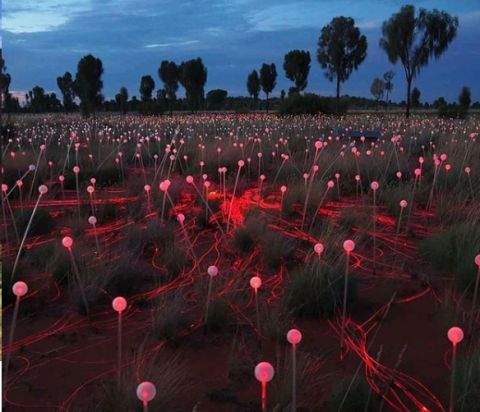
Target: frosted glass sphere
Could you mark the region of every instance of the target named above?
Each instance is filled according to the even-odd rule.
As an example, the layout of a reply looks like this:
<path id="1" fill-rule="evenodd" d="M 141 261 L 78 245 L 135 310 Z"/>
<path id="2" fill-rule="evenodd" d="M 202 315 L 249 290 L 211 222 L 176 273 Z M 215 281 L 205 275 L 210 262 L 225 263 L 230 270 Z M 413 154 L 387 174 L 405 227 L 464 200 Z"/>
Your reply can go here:
<path id="1" fill-rule="evenodd" d="M 138 398 L 144 403 L 147 403 L 151 401 L 155 398 L 156 394 L 156 389 L 155 385 L 151 382 L 147 381 L 143 381 L 145 382 L 140 383 L 137 387 L 136 393 Z"/>
<path id="2" fill-rule="evenodd" d="M 344 250 L 348 253 L 352 252 L 355 248 L 355 244 L 353 240 L 346 240 L 345 242 L 344 240 L 343 246 Z"/>
<path id="3" fill-rule="evenodd" d="M 261 287 L 262 282 L 260 277 L 256 276 L 255 276 L 250 279 L 250 286 L 254 289 L 256 290 Z"/>
<path id="4" fill-rule="evenodd" d="M 448 339 L 453 343 L 451 344 L 455 345 L 462 341 L 464 337 L 464 333 L 462 329 L 459 327 L 453 327 L 448 330 Z"/>
<path id="5" fill-rule="evenodd" d="M 290 329 L 287 333 L 287 340 L 290 344 L 295 345 L 299 343 L 302 339 L 302 335 L 300 331 L 296 329 Z"/>
<path id="6" fill-rule="evenodd" d="M 119 313 L 123 312 L 126 308 L 127 306 L 127 302 L 125 298 L 121 297 L 115 297 L 112 302 L 112 306 L 115 311 Z"/>
<path id="7" fill-rule="evenodd" d="M 210 277 L 216 277 L 218 274 L 218 268 L 216 266 L 212 265 L 208 267 L 207 272 Z"/>
<path id="8" fill-rule="evenodd" d="M 22 281 L 18 281 L 13 285 L 12 290 L 14 295 L 18 297 L 22 297 L 26 295 L 28 291 L 28 287 L 26 283 Z"/>
<path id="9" fill-rule="evenodd" d="M 274 375 L 274 369 L 272 365 L 270 363 L 266 362 L 261 362 L 256 365 L 255 370 L 255 376 L 257 380 L 263 383 L 264 383 L 268 382 L 272 380 Z"/>

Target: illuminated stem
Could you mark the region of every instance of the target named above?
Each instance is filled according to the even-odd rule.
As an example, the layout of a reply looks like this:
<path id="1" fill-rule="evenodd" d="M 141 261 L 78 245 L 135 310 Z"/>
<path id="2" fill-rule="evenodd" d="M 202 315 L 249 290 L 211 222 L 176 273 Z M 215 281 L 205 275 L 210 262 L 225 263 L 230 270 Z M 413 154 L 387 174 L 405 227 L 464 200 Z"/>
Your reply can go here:
<path id="1" fill-rule="evenodd" d="M 346 261 L 345 273 L 344 282 L 343 306 L 342 313 L 342 323 L 341 328 L 340 343 L 341 353 L 343 353 L 344 345 L 344 340 L 345 326 L 346 318 L 347 298 L 348 286 L 349 266 L 349 262 L 350 254 L 348 253 L 347 252 Z"/>
<path id="2" fill-rule="evenodd" d="M 294 343 L 292 346 L 292 407 L 291 412 L 296 412 L 296 346 Z"/>
<path id="3" fill-rule="evenodd" d="M 262 412 L 266 412 L 267 410 L 267 382 L 263 381 L 262 380 L 261 386 L 262 390 L 261 388 L 262 409 Z"/>
<path id="4" fill-rule="evenodd" d="M 8 380 L 8 372 L 11 355 L 13 348 L 12 349 L 15 328 L 18 315 L 20 301 L 20 297 L 18 295 L 16 298 L 12 320 L 11 327 L 9 335 L 8 344 L 8 348 L 5 365 L 5 371 L 4 380 L 6 384 Z"/>
<path id="5" fill-rule="evenodd" d="M 25 231 L 18 251 L 16 257 L 12 271 L 11 277 L 11 281 L 12 283 L 16 272 L 16 271 L 19 259 L 25 241 L 36 211 L 37 209 L 42 196 L 41 192 L 38 197 L 37 201 L 33 210 Z"/>
<path id="6" fill-rule="evenodd" d="M 212 291 L 213 279 L 210 275 L 209 277 L 209 281 L 208 288 L 206 305 L 205 316 L 205 327 L 208 328 L 208 320 L 210 303 L 211 295 Z"/>
<path id="7" fill-rule="evenodd" d="M 376 268 L 376 192 L 374 189 L 373 194 L 373 268 L 375 274 Z"/>
<path id="8" fill-rule="evenodd" d="M 75 262 L 75 261 L 71 248 L 68 248 L 68 250 L 72 265 L 74 273 L 76 277 L 77 283 L 79 287 L 81 296 L 85 309 L 87 315 L 89 315 L 89 307 L 88 303 L 80 276 L 79 271 Z"/>
<path id="9" fill-rule="evenodd" d="M 453 344 L 452 353 L 452 366 L 450 388 L 449 412 L 453 412 L 454 411 L 455 399 L 455 383 L 456 361 L 456 344 Z"/>
<path id="10" fill-rule="evenodd" d="M 477 272 L 472 303 L 472 307 L 470 316 L 469 327 L 469 333 L 472 334 L 473 330 L 473 326 L 474 320 L 476 317 L 476 303 L 478 295 L 478 291 L 480 282 L 480 267 Z"/>
<path id="11" fill-rule="evenodd" d="M 121 370 L 122 348 L 122 315 L 120 311 L 118 314 L 117 335 L 117 382 L 119 388 L 121 385 Z"/>
<path id="12" fill-rule="evenodd" d="M 236 177 L 233 191 L 232 196 L 230 203 L 228 216 L 227 221 L 227 233 L 229 229 L 229 228 L 231 213 L 234 199 L 237 186 L 241 169 L 239 166 Z"/>

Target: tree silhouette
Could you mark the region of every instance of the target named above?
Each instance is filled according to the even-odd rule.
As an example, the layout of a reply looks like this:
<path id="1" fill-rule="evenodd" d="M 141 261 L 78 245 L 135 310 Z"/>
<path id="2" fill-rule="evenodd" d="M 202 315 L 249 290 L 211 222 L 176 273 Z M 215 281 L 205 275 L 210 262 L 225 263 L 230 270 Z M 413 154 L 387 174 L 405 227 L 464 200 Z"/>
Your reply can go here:
<path id="1" fill-rule="evenodd" d="M 204 88 L 207 78 L 207 70 L 203 63 L 201 57 L 196 59 L 192 59 L 182 63 L 179 67 L 179 79 L 186 92 L 186 99 L 192 111 L 198 110 L 201 106 L 204 98 Z"/>
<path id="2" fill-rule="evenodd" d="M 444 11 L 420 9 L 417 18 L 415 14 L 415 8 L 412 4 L 401 7 L 399 12 L 392 15 L 389 20 L 385 21 L 382 28 L 383 36 L 380 40 L 380 47 L 384 49 L 388 56 L 389 61 L 394 64 L 400 60 L 404 68 L 407 84 L 407 98 L 406 117 L 410 116 L 411 92 L 412 80 L 419 74 L 422 67 L 428 64 L 431 57 L 439 58 L 448 47 L 456 35 L 458 26 L 458 17 L 453 17 Z"/>
<path id="3" fill-rule="evenodd" d="M 6 69 L 5 62 L 2 55 L 2 50 L 0 47 L 0 113 L 5 107 L 7 101 L 9 97 L 9 88 L 11 80 L 11 76 L 7 73 L 6 74 Z"/>
<path id="4" fill-rule="evenodd" d="M 463 86 L 458 99 L 460 107 L 466 110 L 470 107 L 471 101 L 471 95 L 469 87 Z"/>
<path id="5" fill-rule="evenodd" d="M 152 98 L 152 93 L 155 87 L 155 83 L 153 79 L 150 75 L 144 75 L 141 79 L 139 91 L 141 96 L 142 101 L 145 102 L 150 101 Z"/>
<path id="6" fill-rule="evenodd" d="M 262 89 L 266 95 L 266 109 L 268 114 L 269 106 L 269 98 L 268 100 L 269 95 L 273 90 L 275 88 L 276 84 L 277 73 L 275 64 L 271 63 L 270 65 L 266 64 L 263 64 L 260 70 L 260 82 Z"/>
<path id="7" fill-rule="evenodd" d="M 306 88 L 307 84 L 308 75 L 309 75 L 311 59 L 309 51 L 297 50 L 292 50 L 285 55 L 283 67 L 287 78 L 294 82 L 297 92 L 301 92 Z"/>
<path id="8" fill-rule="evenodd" d="M 333 18 L 329 24 L 323 27 L 318 41 L 317 58 L 322 68 L 325 69 L 325 75 L 330 82 L 336 79 L 336 98 L 337 114 L 339 109 L 340 83 L 344 83 L 349 77 L 353 70 L 356 70 L 366 57 L 367 47 L 367 42 L 366 38 L 355 25 L 354 18 L 340 16 Z"/>
<path id="9" fill-rule="evenodd" d="M 212 89 L 214 90 L 210 90 L 207 94 L 207 109 L 210 110 L 220 110 L 224 108 L 224 106 L 228 93 L 226 90 L 220 89 Z"/>
<path id="10" fill-rule="evenodd" d="M 96 110 L 100 107 L 103 100 L 101 93 L 103 87 L 103 83 L 101 79 L 103 72 L 103 65 L 101 60 L 90 54 L 81 59 L 78 64 L 74 87 L 75 94 L 80 98 L 80 109 L 83 115 L 87 117 L 91 114 L 95 114 Z"/>
<path id="11" fill-rule="evenodd" d="M 74 82 L 71 73 L 67 71 L 63 76 L 57 76 L 57 85 L 62 93 L 63 99 L 63 104 L 65 112 L 71 112 L 74 106 L 73 102 L 75 97 L 74 86 Z"/>
<path id="12" fill-rule="evenodd" d="M 385 92 L 385 83 L 382 79 L 378 78 L 375 78 L 372 82 L 370 89 L 372 95 L 375 97 L 377 110 L 378 108 L 378 102 L 383 96 Z"/>
<path id="13" fill-rule="evenodd" d="M 260 80 L 258 73 L 255 69 L 248 75 L 247 82 L 247 89 L 249 94 L 253 99 L 253 108 L 255 109 L 259 94 L 261 89 Z"/>
<path id="14" fill-rule="evenodd" d="M 29 96 L 27 108 L 30 111 L 34 113 L 53 112 L 58 112 L 61 108 L 61 104 L 57 97 L 55 93 L 46 94 L 43 88 L 39 86 L 35 86 L 33 89 L 28 92 L 28 96 Z"/>
<path id="15" fill-rule="evenodd" d="M 116 102 L 119 109 L 122 114 L 126 114 L 128 109 L 128 91 L 126 87 L 121 87 L 119 91 L 120 92 L 116 94 L 115 99 Z"/>
<path id="16" fill-rule="evenodd" d="M 387 107 L 388 107 L 389 97 L 393 89 L 393 83 L 392 81 L 395 75 L 394 71 L 389 71 L 385 73 L 384 72 L 383 79 L 385 87 L 385 93 L 386 95 L 385 99 L 387 103 Z"/>
<path id="17" fill-rule="evenodd" d="M 176 93 L 178 89 L 179 73 L 179 69 L 175 62 L 171 61 L 163 60 L 159 68 L 158 73 L 160 78 L 164 84 L 165 97 L 168 101 L 170 110 L 170 114 L 172 114 L 173 106 L 176 99 Z"/>
<path id="18" fill-rule="evenodd" d="M 416 108 L 420 106 L 420 99 L 421 93 L 419 89 L 415 87 L 413 89 L 411 93 L 411 105 Z"/>

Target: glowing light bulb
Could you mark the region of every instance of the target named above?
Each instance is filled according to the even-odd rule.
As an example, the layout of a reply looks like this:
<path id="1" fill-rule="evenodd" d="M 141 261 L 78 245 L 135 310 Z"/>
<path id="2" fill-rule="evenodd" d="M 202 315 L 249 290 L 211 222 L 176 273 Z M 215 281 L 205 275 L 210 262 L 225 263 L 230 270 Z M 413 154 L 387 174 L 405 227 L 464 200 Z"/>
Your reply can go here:
<path id="1" fill-rule="evenodd" d="M 121 313 L 125 310 L 127 306 L 127 302 L 125 298 L 119 296 L 119 297 L 114 298 L 112 302 L 112 306 L 115 311 L 119 313 Z"/>
<path id="2" fill-rule="evenodd" d="M 458 344 L 459 343 L 463 340 L 464 336 L 464 334 L 463 330 L 459 327 L 454 326 L 449 329 L 447 334 L 448 338 L 452 343 L 454 345 Z"/>
<path id="3" fill-rule="evenodd" d="M 238 167 L 241 168 L 244 166 L 245 162 L 243 160 L 239 160 L 238 163 Z"/>
<path id="4" fill-rule="evenodd" d="M 185 215 L 183 213 L 179 213 L 177 216 L 177 221 L 181 224 L 183 224 L 185 220 Z"/>
<path id="5" fill-rule="evenodd" d="M 95 225 L 97 222 L 97 218 L 94 216 L 90 216 L 88 219 L 88 223 L 92 225 Z"/>
<path id="6" fill-rule="evenodd" d="M 18 297 L 22 297 L 26 295 L 28 292 L 28 287 L 26 283 L 22 281 L 16 281 L 12 287 L 13 294 Z"/>
<path id="7" fill-rule="evenodd" d="M 401 208 L 405 208 L 407 205 L 408 204 L 406 200 L 401 200 L 400 203 L 399 202 Z"/>
<path id="8" fill-rule="evenodd" d="M 187 176 L 186 178 L 186 182 L 190 184 L 192 184 L 194 180 L 193 177 L 194 176 Z"/>
<path id="9" fill-rule="evenodd" d="M 156 389 L 155 385 L 151 382 L 147 381 L 143 381 L 145 382 L 140 383 L 137 387 L 136 393 L 138 398 L 145 404 L 146 404 L 154 399 L 156 395 Z"/>
<path id="10" fill-rule="evenodd" d="M 287 188 L 284 184 L 280 189 L 282 193 L 285 193 L 287 190 Z"/>
<path id="11" fill-rule="evenodd" d="M 327 188 L 330 189 L 334 187 L 334 182 L 331 180 L 330 179 L 327 183 Z"/>
<path id="12" fill-rule="evenodd" d="M 344 240 L 343 247 L 344 249 L 347 253 L 351 253 L 355 248 L 355 244 L 353 240 L 346 240 L 345 242 Z"/>
<path id="13" fill-rule="evenodd" d="M 297 345 L 302 340 L 302 336 L 301 332 L 297 329 L 290 329 L 287 333 L 287 340 L 290 344 L 295 345 Z"/>
<path id="14" fill-rule="evenodd" d="M 250 279 L 250 285 L 253 289 L 257 290 L 261 287 L 262 283 L 261 278 L 257 276 L 255 276 Z"/>
<path id="15" fill-rule="evenodd" d="M 144 186 L 144 191 L 148 193 L 151 189 L 151 186 L 147 184 L 145 185 Z"/>
<path id="16" fill-rule="evenodd" d="M 39 193 L 42 195 L 46 194 L 48 191 L 48 187 L 45 185 L 40 185 L 38 189 Z"/>
<path id="17" fill-rule="evenodd" d="M 216 277 L 218 274 L 218 268 L 216 266 L 212 265 L 208 267 L 207 272 L 210 277 Z"/>
<path id="18" fill-rule="evenodd" d="M 71 237 L 67 236 L 62 239 L 62 244 L 65 248 L 70 249 L 73 245 L 73 239 Z"/>
<path id="19" fill-rule="evenodd" d="M 414 171 L 415 176 L 418 177 L 421 175 L 421 170 L 420 168 L 416 168 Z"/>
<path id="20" fill-rule="evenodd" d="M 379 183 L 377 181 L 373 181 L 370 186 L 372 187 L 370 188 L 374 191 L 378 190 L 379 186 Z"/>
<path id="21" fill-rule="evenodd" d="M 321 243 L 316 243 L 314 246 L 314 250 L 316 254 L 321 255 L 323 253 L 324 249 L 324 245 Z"/>
<path id="22" fill-rule="evenodd" d="M 255 376 L 257 380 L 263 383 L 266 383 L 272 380 L 274 375 L 274 369 L 272 365 L 270 363 L 266 362 L 261 362 L 256 365 L 255 370 Z"/>
<path id="23" fill-rule="evenodd" d="M 76 175 L 77 174 L 80 172 L 80 168 L 78 166 L 74 166 L 73 171 Z"/>
<path id="24" fill-rule="evenodd" d="M 93 186 L 89 185 L 87 188 L 87 192 L 90 194 L 92 194 L 95 190 Z"/>

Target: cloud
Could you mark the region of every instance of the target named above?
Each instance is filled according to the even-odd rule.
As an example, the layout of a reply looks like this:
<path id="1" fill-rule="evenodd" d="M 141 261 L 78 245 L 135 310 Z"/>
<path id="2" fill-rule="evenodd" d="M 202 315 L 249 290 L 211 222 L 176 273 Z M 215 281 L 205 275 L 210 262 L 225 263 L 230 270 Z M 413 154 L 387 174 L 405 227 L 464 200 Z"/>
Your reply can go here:
<path id="1" fill-rule="evenodd" d="M 143 47 L 148 49 L 152 48 L 161 48 L 174 47 L 191 45 L 200 43 L 200 41 L 198 40 L 188 40 L 186 41 L 172 42 L 164 43 L 160 43 L 148 44 Z"/>

